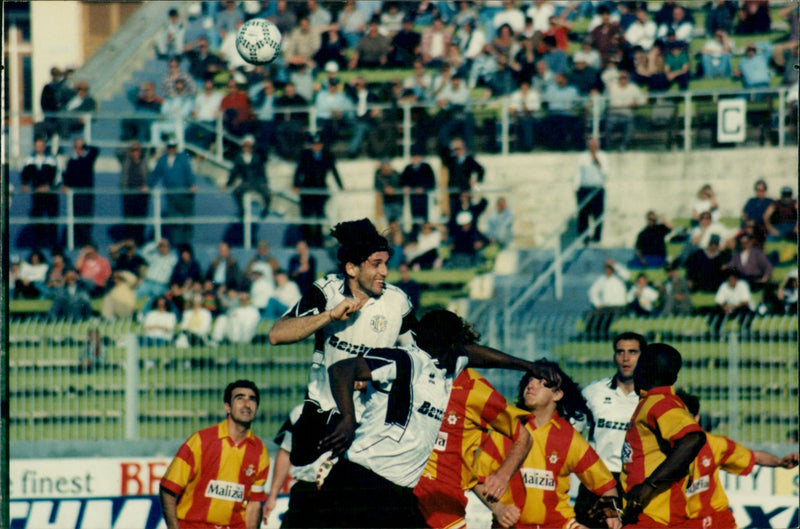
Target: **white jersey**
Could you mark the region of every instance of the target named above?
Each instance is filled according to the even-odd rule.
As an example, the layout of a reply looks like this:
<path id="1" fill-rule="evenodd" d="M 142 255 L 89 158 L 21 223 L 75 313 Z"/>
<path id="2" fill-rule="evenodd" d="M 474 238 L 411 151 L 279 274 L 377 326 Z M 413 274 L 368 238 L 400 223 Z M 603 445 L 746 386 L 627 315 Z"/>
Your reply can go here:
<path id="1" fill-rule="evenodd" d="M 375 349 L 364 355 L 372 374 L 373 383 L 368 385 L 366 406 L 351 446 L 346 453 L 348 459 L 403 487 L 414 487 L 421 475 L 437 440 L 454 378 L 466 367 L 467 357 L 458 357 L 454 374 L 448 376 L 432 357 L 414 345 L 393 349 Z"/>
<path id="2" fill-rule="evenodd" d="M 412 306 L 408 296 L 399 288 L 387 284 L 382 295 L 377 298 L 370 298 L 362 308 L 344 321 L 334 321 L 317 331 L 315 337 L 315 349 L 312 360 L 306 399 L 316 403 L 323 410 L 337 409 L 331 392 L 327 368 L 337 362 L 366 352 L 373 348 L 390 348 L 396 346 L 401 335 L 409 334 L 404 341 L 411 343 L 410 328 L 413 323 Z M 289 312 L 289 316 L 298 317 L 318 314 L 334 308 L 349 295 L 344 278 L 341 274 L 331 274 L 316 281 L 313 288 Z"/>
<path id="3" fill-rule="evenodd" d="M 594 433 L 590 443 L 611 472 L 620 472 L 622 468 L 621 459 L 622 446 L 625 440 L 626 429 L 639 402 L 639 397 L 634 390 L 626 395 L 619 386 L 612 387 L 612 377 L 608 377 L 589 384 L 583 389 L 582 393 L 594 417 L 595 423 Z"/>

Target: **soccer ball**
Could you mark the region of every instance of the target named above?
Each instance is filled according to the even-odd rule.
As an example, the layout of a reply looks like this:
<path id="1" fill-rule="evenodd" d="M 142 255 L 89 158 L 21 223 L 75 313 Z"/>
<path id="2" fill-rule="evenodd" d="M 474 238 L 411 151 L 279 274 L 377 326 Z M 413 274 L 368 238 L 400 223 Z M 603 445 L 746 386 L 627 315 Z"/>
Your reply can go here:
<path id="1" fill-rule="evenodd" d="M 248 21 L 241 26 L 238 32 L 236 40 L 236 48 L 241 57 L 249 63 L 258 65 L 270 63 L 275 60 L 280 52 L 282 37 L 280 32 L 275 24 L 265 19 L 256 18 Z"/>

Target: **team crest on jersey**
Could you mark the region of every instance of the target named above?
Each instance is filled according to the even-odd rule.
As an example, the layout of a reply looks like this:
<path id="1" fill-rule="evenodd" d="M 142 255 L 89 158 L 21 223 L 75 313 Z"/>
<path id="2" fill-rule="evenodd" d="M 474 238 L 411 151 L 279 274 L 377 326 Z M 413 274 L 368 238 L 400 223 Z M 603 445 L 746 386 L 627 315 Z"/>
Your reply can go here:
<path id="1" fill-rule="evenodd" d="M 447 418 L 448 424 L 452 425 L 456 425 L 458 418 L 457 414 L 454 412 L 450 412 Z"/>
<path id="2" fill-rule="evenodd" d="M 256 471 L 253 465 L 249 465 L 245 472 L 245 474 L 248 478 L 249 477 L 255 474 Z"/>
<path id="3" fill-rule="evenodd" d="M 709 467 L 711 464 L 711 459 L 707 457 L 703 457 L 701 462 L 704 467 Z"/>
<path id="4" fill-rule="evenodd" d="M 611 404 L 612 402 L 612 401 L 611 397 L 607 396 L 604 399 L 604 404 Z"/>
<path id="5" fill-rule="evenodd" d="M 624 442 L 622 449 L 621 458 L 623 463 L 632 463 L 632 447 L 628 442 Z"/>
<path id="6" fill-rule="evenodd" d="M 382 315 L 374 315 L 370 322 L 370 325 L 373 331 L 377 333 L 381 333 L 385 331 L 388 325 L 388 321 L 386 317 Z"/>
<path id="7" fill-rule="evenodd" d="M 548 461 L 551 463 L 549 464 L 555 465 L 559 460 L 559 458 L 557 452 L 553 451 L 555 452 L 552 452 L 548 459 Z"/>

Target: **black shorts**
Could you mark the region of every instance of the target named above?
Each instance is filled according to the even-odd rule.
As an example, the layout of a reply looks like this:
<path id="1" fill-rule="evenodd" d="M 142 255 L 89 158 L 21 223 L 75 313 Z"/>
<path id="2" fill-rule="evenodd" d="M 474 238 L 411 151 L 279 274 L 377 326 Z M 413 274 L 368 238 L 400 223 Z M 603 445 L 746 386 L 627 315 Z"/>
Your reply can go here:
<path id="1" fill-rule="evenodd" d="M 319 441 L 332 432 L 341 419 L 341 415 L 335 410 L 322 411 L 316 403 L 306 401 L 300 417 L 292 427 L 292 445 L 290 455 L 290 460 L 293 466 L 302 466 L 312 463 L 323 453 L 318 447 Z"/>

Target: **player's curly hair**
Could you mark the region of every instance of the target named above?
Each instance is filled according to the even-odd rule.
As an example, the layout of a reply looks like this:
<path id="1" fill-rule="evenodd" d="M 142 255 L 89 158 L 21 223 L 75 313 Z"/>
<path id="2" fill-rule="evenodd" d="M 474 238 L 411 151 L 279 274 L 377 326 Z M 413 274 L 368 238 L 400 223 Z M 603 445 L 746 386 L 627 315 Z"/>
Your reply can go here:
<path id="1" fill-rule="evenodd" d="M 594 417 L 588 406 L 579 386 L 561 369 L 557 363 L 543 359 L 539 359 L 533 363 L 533 369 L 525 373 L 519 383 L 517 406 L 526 410 L 524 398 L 525 389 L 532 378 L 542 379 L 545 386 L 554 390 L 561 389 L 563 396 L 557 403 L 556 408 L 560 416 L 571 422 L 586 422 L 589 426 L 590 438 L 594 428 Z"/>
<path id="2" fill-rule="evenodd" d="M 463 348 L 468 345 L 475 344 L 480 338 L 480 334 L 473 329 L 472 325 L 464 320 L 454 313 L 446 310 L 434 310 L 424 315 L 417 326 L 416 335 L 417 345 L 432 356 L 438 359 L 439 365 L 451 373 L 455 370 L 456 357 L 464 355 Z"/>
<path id="3" fill-rule="evenodd" d="M 375 252 L 386 251 L 391 255 L 393 253 L 386 238 L 380 234 L 369 219 L 365 218 L 355 221 L 342 222 L 334 226 L 330 233 L 340 244 L 337 254 L 338 265 L 341 272 L 345 272 L 345 267 L 348 262 L 359 265 L 365 261 Z"/>

